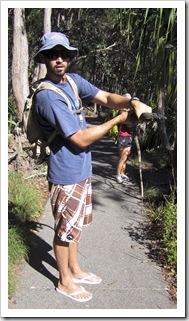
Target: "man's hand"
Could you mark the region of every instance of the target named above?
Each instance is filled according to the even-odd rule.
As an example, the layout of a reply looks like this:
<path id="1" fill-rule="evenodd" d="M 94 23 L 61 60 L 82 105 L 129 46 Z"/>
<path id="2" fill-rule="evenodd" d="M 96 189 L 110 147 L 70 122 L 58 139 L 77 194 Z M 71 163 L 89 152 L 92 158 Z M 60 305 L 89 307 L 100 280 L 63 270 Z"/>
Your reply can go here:
<path id="1" fill-rule="evenodd" d="M 118 117 L 119 123 L 120 124 L 124 124 L 129 122 L 127 122 L 129 117 L 129 112 L 127 111 L 122 110 L 120 111 L 119 112 L 118 116 L 115 117 Z"/>
<path id="2" fill-rule="evenodd" d="M 149 106 L 141 102 L 136 100 L 132 100 L 132 104 L 135 114 L 139 120 L 139 122 L 141 122 L 140 119 L 141 114 L 146 113 L 152 113 L 152 108 Z"/>
<path id="3" fill-rule="evenodd" d="M 136 115 L 135 114 L 134 110 L 133 109 L 129 111 L 120 110 L 119 113 L 120 120 L 119 124 L 123 124 L 134 125 L 139 122 L 139 121 Z"/>

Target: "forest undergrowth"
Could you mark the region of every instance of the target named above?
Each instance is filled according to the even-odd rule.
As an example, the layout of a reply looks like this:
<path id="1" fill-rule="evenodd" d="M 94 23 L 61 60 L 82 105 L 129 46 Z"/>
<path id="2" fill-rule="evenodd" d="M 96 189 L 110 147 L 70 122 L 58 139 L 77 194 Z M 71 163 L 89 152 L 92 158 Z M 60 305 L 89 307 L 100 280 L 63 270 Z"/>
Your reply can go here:
<path id="1" fill-rule="evenodd" d="M 172 171 L 170 166 L 163 162 L 163 155 L 154 151 L 153 155 L 150 153 L 142 152 L 142 176 L 144 188 L 144 200 L 143 198 L 144 209 L 147 219 L 147 223 L 143 228 L 143 232 L 147 239 L 150 240 L 149 253 L 150 258 L 156 262 L 163 270 L 165 274 L 165 277 L 169 285 L 167 289 L 173 302 L 177 303 L 177 215 L 176 192 L 173 186 Z M 134 149 L 130 158 L 133 170 L 138 186 L 140 186 L 140 182 L 137 153 Z"/>

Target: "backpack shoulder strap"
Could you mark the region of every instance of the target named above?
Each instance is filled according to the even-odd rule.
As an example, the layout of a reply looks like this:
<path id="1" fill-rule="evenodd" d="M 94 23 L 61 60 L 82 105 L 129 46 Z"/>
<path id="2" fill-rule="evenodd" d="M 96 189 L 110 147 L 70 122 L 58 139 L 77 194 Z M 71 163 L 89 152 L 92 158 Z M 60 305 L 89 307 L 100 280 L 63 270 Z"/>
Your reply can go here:
<path id="1" fill-rule="evenodd" d="M 36 87 L 35 94 L 40 91 L 43 90 L 47 89 L 50 90 L 54 91 L 61 95 L 66 101 L 69 109 L 72 110 L 71 108 L 71 104 L 70 101 L 67 96 L 63 91 L 52 84 L 47 82 L 41 82 L 37 88 Z"/>
<path id="2" fill-rule="evenodd" d="M 81 106 L 81 100 L 79 96 L 78 89 L 77 85 L 73 79 L 73 78 L 66 74 L 66 77 L 74 92 L 77 102 L 78 108 L 82 107 Z"/>
<path id="3" fill-rule="evenodd" d="M 54 85 L 50 83 L 46 82 L 41 82 L 36 89 L 35 92 L 36 93 L 41 90 L 47 89 L 50 90 L 54 91 L 58 93 L 66 100 L 68 107 L 72 112 L 73 114 L 77 113 L 81 113 L 82 109 L 83 111 L 82 104 L 82 103 L 78 93 L 78 88 L 75 82 L 70 76 L 66 75 L 66 77 L 73 90 L 77 101 L 78 109 L 73 111 L 72 110 L 70 101 L 66 94 L 60 89 Z"/>

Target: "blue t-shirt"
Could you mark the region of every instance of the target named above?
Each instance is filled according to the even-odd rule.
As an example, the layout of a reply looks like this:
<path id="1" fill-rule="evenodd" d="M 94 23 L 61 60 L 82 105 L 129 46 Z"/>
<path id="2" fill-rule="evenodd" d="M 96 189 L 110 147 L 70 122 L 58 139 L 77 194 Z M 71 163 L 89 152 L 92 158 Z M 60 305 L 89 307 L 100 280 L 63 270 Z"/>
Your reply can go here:
<path id="1" fill-rule="evenodd" d="M 90 147 L 83 149 L 72 143 L 67 137 L 77 132 L 78 130 L 87 128 L 85 117 L 83 112 L 81 112 L 83 121 L 80 121 L 81 114 L 73 114 L 68 107 L 64 98 L 56 92 L 49 90 L 43 90 L 36 93 L 35 104 L 35 110 L 39 122 L 47 138 L 57 129 L 59 133 L 50 144 L 51 153 L 48 159 L 48 171 L 47 178 L 49 182 L 56 184 L 62 184 L 66 185 L 78 183 L 92 176 L 91 159 L 91 154 Z M 77 83 L 79 95 L 84 106 L 91 102 L 98 92 L 99 89 L 77 74 L 68 74 Z M 65 83 L 60 83 L 56 84 L 57 87 L 65 92 L 69 99 L 73 110 L 77 109 L 75 95 L 68 81 Z"/>

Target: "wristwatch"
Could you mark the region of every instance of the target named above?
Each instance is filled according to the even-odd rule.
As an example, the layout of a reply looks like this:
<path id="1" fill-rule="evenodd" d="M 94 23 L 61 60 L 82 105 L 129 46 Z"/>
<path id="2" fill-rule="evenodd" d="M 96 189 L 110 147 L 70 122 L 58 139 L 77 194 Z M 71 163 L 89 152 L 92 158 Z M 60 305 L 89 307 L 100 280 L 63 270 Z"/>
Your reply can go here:
<path id="1" fill-rule="evenodd" d="M 129 102 L 130 107 L 133 108 L 134 108 L 132 104 L 132 100 L 135 100 L 139 101 L 139 98 L 137 97 L 132 97 Z"/>

